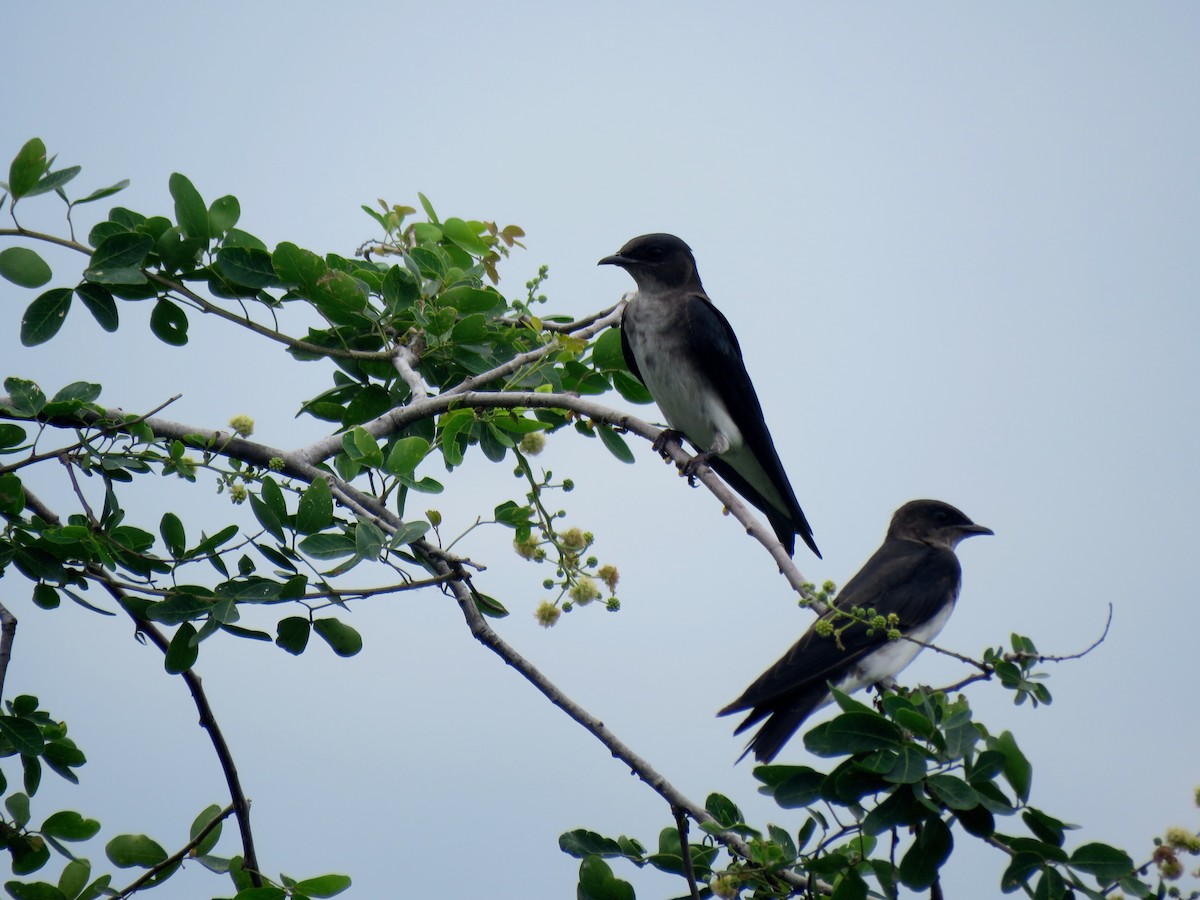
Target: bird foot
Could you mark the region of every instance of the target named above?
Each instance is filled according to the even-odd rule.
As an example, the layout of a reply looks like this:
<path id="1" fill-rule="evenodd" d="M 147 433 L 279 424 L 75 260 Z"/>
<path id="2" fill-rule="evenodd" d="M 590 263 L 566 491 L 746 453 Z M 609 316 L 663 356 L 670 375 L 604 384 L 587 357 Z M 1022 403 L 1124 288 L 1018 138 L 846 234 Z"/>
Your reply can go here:
<path id="1" fill-rule="evenodd" d="M 708 467 L 710 459 L 717 454 L 711 451 L 702 451 L 693 456 L 690 460 L 681 467 L 682 474 L 686 476 L 690 486 L 696 487 L 696 477 L 700 470 Z"/>
<path id="2" fill-rule="evenodd" d="M 667 458 L 667 445 L 672 442 L 681 445 L 684 437 L 683 432 L 673 429 L 667 428 L 662 430 L 652 443 L 652 450 Z"/>

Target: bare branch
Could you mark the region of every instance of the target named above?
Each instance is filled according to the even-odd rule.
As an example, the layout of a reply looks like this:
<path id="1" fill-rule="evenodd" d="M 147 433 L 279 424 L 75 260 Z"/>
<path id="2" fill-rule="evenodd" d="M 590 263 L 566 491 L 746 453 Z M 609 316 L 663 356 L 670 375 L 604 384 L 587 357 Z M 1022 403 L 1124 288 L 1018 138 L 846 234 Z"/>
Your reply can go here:
<path id="1" fill-rule="evenodd" d="M 428 389 L 423 379 L 415 367 L 419 361 L 416 354 L 407 346 L 401 345 L 396 348 L 392 359 L 393 365 L 400 377 L 409 388 L 414 402 L 426 399 L 429 395 Z"/>
<path id="2" fill-rule="evenodd" d="M 116 900 L 122 900 L 135 893 L 160 873 L 166 871 L 179 864 L 190 853 L 225 819 L 236 810 L 232 803 L 206 824 L 202 830 L 176 853 L 149 869 L 141 876 L 116 896 Z"/>
<path id="3" fill-rule="evenodd" d="M 680 842 L 681 854 L 685 875 L 692 900 L 700 900 L 689 843 L 688 834 L 689 829 L 687 816 L 682 808 L 673 805 L 672 812 L 676 821 L 678 838 Z"/>
<path id="4" fill-rule="evenodd" d="M 448 583 L 473 636 L 517 671 L 551 702 L 595 737 L 618 759 L 625 763 L 636 776 L 658 794 L 674 809 L 680 809 L 699 824 L 720 825 L 706 810 L 686 797 L 646 761 L 620 740 L 601 722 L 568 697 L 537 668 L 503 640 L 491 627 L 476 606 L 466 578 Z M 742 858 L 753 859 L 750 846 L 737 834 L 722 831 L 712 836 Z M 782 870 L 777 874 L 794 887 L 803 888 L 809 883 L 806 878 L 789 870 Z M 450 564 L 439 560 L 434 562 L 439 571 L 446 573 L 452 571 Z"/>

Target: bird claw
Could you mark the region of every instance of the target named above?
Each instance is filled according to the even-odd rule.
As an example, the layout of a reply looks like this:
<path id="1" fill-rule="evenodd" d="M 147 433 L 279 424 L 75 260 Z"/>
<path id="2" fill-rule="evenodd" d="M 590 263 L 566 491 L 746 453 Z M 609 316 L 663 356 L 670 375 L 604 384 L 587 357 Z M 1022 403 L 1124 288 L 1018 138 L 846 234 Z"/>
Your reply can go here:
<path id="1" fill-rule="evenodd" d="M 682 446 L 683 432 L 673 429 L 668 428 L 662 430 L 652 443 L 652 450 L 667 458 L 667 445 L 673 442 Z"/>
<path id="2" fill-rule="evenodd" d="M 708 467 L 709 461 L 714 454 L 710 451 L 702 451 L 694 456 L 686 463 L 681 468 L 682 474 L 687 477 L 689 486 L 696 487 L 696 478 L 701 470 Z"/>

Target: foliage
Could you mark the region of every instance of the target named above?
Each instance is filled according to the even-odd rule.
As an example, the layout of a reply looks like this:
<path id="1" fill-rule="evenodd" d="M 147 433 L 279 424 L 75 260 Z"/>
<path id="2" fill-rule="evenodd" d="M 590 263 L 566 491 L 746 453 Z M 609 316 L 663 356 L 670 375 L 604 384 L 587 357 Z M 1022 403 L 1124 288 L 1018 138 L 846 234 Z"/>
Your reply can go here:
<path id="1" fill-rule="evenodd" d="M 1192 852 L 1179 838 L 1138 868 L 1125 852 L 1090 841 L 1066 846 L 1069 825 L 1029 804 L 1032 768 L 1010 733 L 992 735 L 952 691 L 888 692 L 878 710 L 840 695 L 841 715 L 808 731 L 803 741 L 814 756 L 838 761 L 829 772 L 803 766 L 760 766 L 754 774 L 783 810 L 804 810 L 799 829 L 748 826 L 734 802 L 714 793 L 703 808 L 691 804 L 503 643 L 484 618 L 508 615 L 505 603 L 476 589 L 469 561 L 456 556 L 437 509 L 419 510 L 472 453 L 512 467 L 521 491 L 472 526 L 510 529 L 518 556 L 554 568 L 540 583 L 552 596 L 534 612 L 544 625 L 597 600 L 616 611 L 617 568 L 596 557 L 597 535 L 566 523 L 548 499 L 574 484 L 532 463 L 548 434 L 573 431 L 631 463 L 625 432 L 653 439 L 658 430 L 590 399 L 613 391 L 638 404 L 650 398 L 625 365 L 612 311 L 575 321 L 538 313 L 546 269 L 513 299 L 498 291 L 499 265 L 524 235 L 516 226 L 439 215 L 423 195 L 419 206 L 363 207 L 381 233 L 349 258 L 265 241 L 239 228 L 240 203 L 230 195 L 207 204 L 189 179 L 177 173 L 168 180 L 173 209 L 148 215 L 118 206 L 77 242 L 73 213 L 126 188 L 126 180 L 70 200 L 66 191 L 81 168 L 57 168 L 40 140 L 32 139 L 13 158 L 3 198 L 17 227 L 0 231 L 13 244 L 0 251 L 0 276 L 23 289 L 43 289 L 55 278 L 36 246 L 51 243 L 80 253 L 79 275 L 40 292 L 25 309 L 19 334 L 26 347 L 50 343 L 76 305 L 111 333 L 137 304 L 149 305 L 150 333 L 170 346 L 187 344 L 194 315 L 207 314 L 283 347 L 298 364 L 321 363 L 330 372 L 327 390 L 299 402 L 299 412 L 331 425 L 328 437 L 300 450 L 280 451 L 252 441 L 253 421 L 239 415 L 224 428 L 183 425 L 102 405 L 100 383 L 43 385 L 7 372 L 0 404 L 0 575 L 27 578 L 33 605 L 51 613 L 65 598 L 99 615 L 127 615 L 163 655 L 165 672 L 186 682 L 226 774 L 231 803 L 201 810 L 175 853 L 145 834 L 114 835 L 104 844 L 110 871 L 99 873 L 73 848 L 100 835 L 101 823 L 73 810 L 42 813 L 35 803 L 44 770 L 75 784 L 87 758 L 32 695 L 9 699 L 0 718 L 0 757 L 20 761 L 20 784 L 0 769 L 0 839 L 16 879 L 30 879 L 57 856 L 62 867 L 56 881 L 11 880 L 4 887 L 17 900 L 76 900 L 133 893 L 169 879 L 187 859 L 229 878 L 239 900 L 332 897 L 351 885 L 345 875 L 268 879 L 254 854 L 242 786 L 195 672 L 209 641 L 241 637 L 303 655 L 316 638 L 340 657 L 359 653 L 364 639 L 338 613 L 375 594 L 422 589 L 441 591 L 457 600 L 472 633 L 572 715 L 668 800 L 676 817 L 651 850 L 637 840 L 576 830 L 560 837 L 562 850 L 580 858 L 579 897 L 629 899 L 634 891 L 606 862 L 618 858 L 685 876 L 694 896 L 830 894 L 839 900 L 931 888 L 958 835 L 982 839 L 1012 857 L 1001 886 L 1043 898 L 1105 895 L 1114 885 L 1135 897 L 1163 894 L 1145 875 L 1151 863 L 1168 879 L 1168 849 Z M 151 521 L 134 521 L 128 492 L 162 477 L 214 484 L 233 504 L 228 523 L 206 531 L 172 510 Z M 1011 652 L 989 648 L 966 683 L 996 677 L 1020 701 L 1050 702 L 1033 642 L 1014 635 Z M 30 199 L 52 193 L 65 202 L 68 237 L 25 230 L 16 215 Z M 39 500 L 35 476 L 66 478 L 79 506 L 63 517 Z M 217 855 L 226 817 L 236 819 L 242 851 Z M 276 608 L 274 633 L 244 625 L 243 612 Z M 12 637 L 11 616 L 0 606 L 0 686 Z M 833 593 L 801 589 L 802 601 L 820 608 Z M 143 870 L 124 890 L 111 887 L 123 868 Z M 688 837 L 689 818 L 703 831 L 697 843 Z M 306 322 L 300 338 L 280 323 Z M 349 584 L 350 572 L 373 586 Z M 871 623 L 873 610 L 851 612 Z"/>

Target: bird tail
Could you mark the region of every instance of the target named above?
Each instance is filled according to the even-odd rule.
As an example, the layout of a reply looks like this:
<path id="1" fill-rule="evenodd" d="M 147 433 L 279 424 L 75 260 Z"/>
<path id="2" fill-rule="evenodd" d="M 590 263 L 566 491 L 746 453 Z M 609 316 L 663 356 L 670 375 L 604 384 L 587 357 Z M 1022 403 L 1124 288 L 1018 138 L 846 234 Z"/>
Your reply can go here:
<path id="1" fill-rule="evenodd" d="M 828 701 L 830 696 L 826 683 L 812 685 L 802 691 L 790 693 L 780 701 L 754 706 L 745 720 L 739 724 L 733 733 L 740 734 L 762 720 L 766 720 L 748 743 L 738 762 L 752 753 L 759 762 L 768 763 L 773 760 L 809 716 Z M 738 700 L 721 710 L 717 715 L 726 715 L 747 709 Z"/>
<path id="2" fill-rule="evenodd" d="M 787 512 L 783 512 L 767 500 L 754 486 L 726 461 L 718 456 L 711 459 L 709 464 L 732 488 L 765 514 L 777 538 L 791 557 L 795 554 L 795 535 L 799 534 L 806 544 L 818 558 L 823 558 L 815 542 L 811 528 L 803 512 L 793 498 L 793 508 Z"/>

